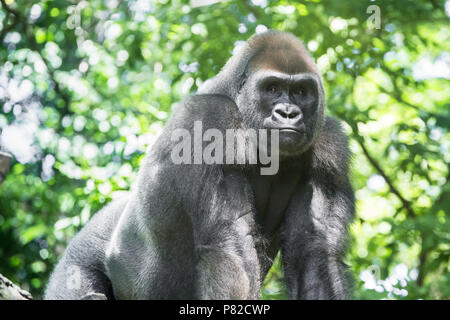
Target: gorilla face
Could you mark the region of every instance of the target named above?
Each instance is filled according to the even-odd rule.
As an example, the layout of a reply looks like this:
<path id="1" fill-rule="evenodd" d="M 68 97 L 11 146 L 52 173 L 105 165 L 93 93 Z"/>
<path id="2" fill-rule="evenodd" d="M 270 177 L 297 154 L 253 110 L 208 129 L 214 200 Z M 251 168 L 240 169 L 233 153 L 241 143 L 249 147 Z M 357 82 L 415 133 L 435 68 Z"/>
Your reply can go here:
<path id="1" fill-rule="evenodd" d="M 279 129 L 279 143 L 281 159 L 299 155 L 311 147 L 323 123 L 325 103 L 325 96 L 319 72 L 313 60 L 301 42 L 291 34 L 273 31 L 267 33 L 255 35 L 238 51 L 232 57 L 217 76 L 205 83 L 198 91 L 202 94 L 223 94 L 235 101 L 243 117 L 244 124 L 247 128 L 258 129 Z"/>
<path id="2" fill-rule="evenodd" d="M 303 152 L 312 144 L 318 116 L 319 86 L 317 76 L 311 73 L 289 74 L 264 68 L 249 75 L 237 98 L 237 104 L 248 127 L 262 129 L 279 129 L 279 143 L 281 156 L 295 155 Z"/>

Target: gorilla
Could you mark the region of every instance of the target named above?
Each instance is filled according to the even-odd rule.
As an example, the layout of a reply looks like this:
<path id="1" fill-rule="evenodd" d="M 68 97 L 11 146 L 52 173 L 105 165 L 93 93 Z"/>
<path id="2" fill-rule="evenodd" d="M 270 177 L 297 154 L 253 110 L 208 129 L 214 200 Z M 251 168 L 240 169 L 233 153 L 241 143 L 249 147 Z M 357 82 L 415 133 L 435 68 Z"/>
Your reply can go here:
<path id="1" fill-rule="evenodd" d="M 349 151 L 346 138 L 338 121 L 324 114 L 325 104 L 324 88 L 317 68 L 301 41 L 291 34 L 277 31 L 269 31 L 253 36 L 234 54 L 219 73 L 200 87 L 197 94 L 188 98 L 175 109 L 158 139 L 143 159 L 136 183 L 125 198 L 113 201 L 94 216 L 69 244 L 51 276 L 45 292 L 45 299 L 259 299 L 261 285 L 276 255 L 280 251 L 287 289 L 291 299 L 349 299 L 350 281 L 349 272 L 342 260 L 347 248 L 348 226 L 354 216 L 354 195 L 349 179 Z M 180 129 L 192 134 L 199 120 L 205 129 L 215 129 L 222 133 L 230 129 L 246 129 L 269 130 L 278 134 L 279 167 L 275 174 L 262 174 L 261 168 L 265 166 L 259 155 L 256 163 L 233 164 L 215 163 L 174 163 L 170 154 L 179 141 L 172 138 L 172 133 Z"/>

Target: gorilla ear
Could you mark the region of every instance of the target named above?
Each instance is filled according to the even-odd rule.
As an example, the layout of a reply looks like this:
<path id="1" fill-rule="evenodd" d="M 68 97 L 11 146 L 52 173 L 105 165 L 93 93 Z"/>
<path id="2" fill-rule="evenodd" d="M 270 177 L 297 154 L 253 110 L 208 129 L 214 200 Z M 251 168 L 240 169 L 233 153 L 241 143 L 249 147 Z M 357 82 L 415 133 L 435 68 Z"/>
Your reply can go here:
<path id="1" fill-rule="evenodd" d="M 238 92 L 242 91 L 241 90 L 244 86 L 247 80 L 247 76 L 245 74 L 244 72 L 241 77 L 241 82 L 240 80 Z"/>

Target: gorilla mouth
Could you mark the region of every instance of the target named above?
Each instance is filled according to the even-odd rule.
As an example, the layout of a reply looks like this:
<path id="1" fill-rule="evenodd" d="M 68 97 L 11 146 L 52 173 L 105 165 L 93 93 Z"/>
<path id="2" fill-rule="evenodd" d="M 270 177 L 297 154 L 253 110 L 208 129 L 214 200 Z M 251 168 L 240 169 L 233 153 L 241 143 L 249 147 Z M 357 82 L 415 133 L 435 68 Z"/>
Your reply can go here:
<path id="1" fill-rule="evenodd" d="M 302 126 L 294 127 L 281 127 L 279 128 L 280 132 L 291 132 L 299 134 L 304 134 L 306 131 L 306 129 L 304 125 L 300 125 Z"/>
<path id="2" fill-rule="evenodd" d="M 301 130 L 297 128 L 280 128 L 280 130 L 279 128 L 280 132 L 289 132 L 300 133 L 304 133 L 305 131 L 306 130 Z"/>

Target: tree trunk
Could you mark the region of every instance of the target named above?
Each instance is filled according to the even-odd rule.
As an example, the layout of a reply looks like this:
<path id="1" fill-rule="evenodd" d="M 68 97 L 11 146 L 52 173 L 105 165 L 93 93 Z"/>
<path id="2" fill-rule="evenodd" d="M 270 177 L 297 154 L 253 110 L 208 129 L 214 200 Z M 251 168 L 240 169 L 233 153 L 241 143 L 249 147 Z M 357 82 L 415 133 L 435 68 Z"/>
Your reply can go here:
<path id="1" fill-rule="evenodd" d="M 6 153 L 0 151 L 0 184 L 5 180 L 11 161 L 12 158 L 10 154 Z"/>

